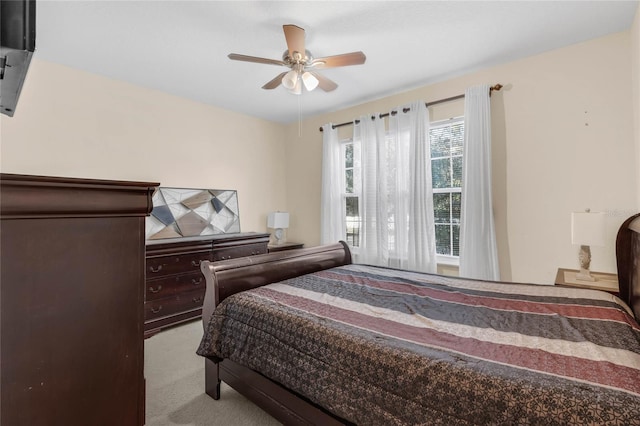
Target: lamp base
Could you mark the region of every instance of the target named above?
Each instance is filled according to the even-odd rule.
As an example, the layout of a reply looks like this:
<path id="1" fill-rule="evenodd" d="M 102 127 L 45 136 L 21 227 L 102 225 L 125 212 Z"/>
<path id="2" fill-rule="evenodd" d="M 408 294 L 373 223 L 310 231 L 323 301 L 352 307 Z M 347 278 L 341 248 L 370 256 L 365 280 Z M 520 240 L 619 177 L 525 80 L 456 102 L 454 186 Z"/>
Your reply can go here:
<path id="1" fill-rule="evenodd" d="M 594 282 L 598 280 L 593 276 L 591 274 L 589 270 L 587 269 L 582 268 L 581 267 L 580 272 L 576 273 L 575 278 L 576 280 L 581 281 L 582 281 Z"/>
<path id="2" fill-rule="evenodd" d="M 273 244 L 276 245 L 280 245 L 285 243 L 286 239 L 284 235 L 284 230 L 281 228 L 276 228 L 273 235 L 274 236 L 274 240 Z"/>
<path id="3" fill-rule="evenodd" d="M 593 282 L 597 280 L 591 275 L 589 269 L 591 261 L 591 251 L 589 245 L 581 245 L 579 255 L 580 271 L 575 275 L 576 280 Z"/>

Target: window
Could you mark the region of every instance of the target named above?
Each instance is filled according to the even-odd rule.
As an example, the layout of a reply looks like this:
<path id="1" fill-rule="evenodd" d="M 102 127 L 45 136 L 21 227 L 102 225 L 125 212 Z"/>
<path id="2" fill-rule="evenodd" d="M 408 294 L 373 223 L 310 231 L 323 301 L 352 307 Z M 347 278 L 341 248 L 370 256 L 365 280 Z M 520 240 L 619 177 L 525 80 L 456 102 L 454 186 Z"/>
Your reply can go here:
<path id="1" fill-rule="evenodd" d="M 459 255 L 459 243 L 461 204 L 462 162 L 464 135 L 464 120 L 462 116 L 453 119 L 430 123 L 430 142 L 436 246 L 436 251 L 439 262 L 456 262 Z M 346 229 L 346 242 L 353 247 L 359 247 L 361 221 L 359 212 L 360 170 L 360 148 L 350 139 L 341 141 L 341 153 L 344 166 L 345 192 L 343 196 L 343 207 Z"/>
<path id="2" fill-rule="evenodd" d="M 430 127 L 430 134 L 432 177 L 436 245 L 436 254 L 450 258 L 459 256 L 459 247 L 462 175 L 462 162 L 464 135 L 464 122 L 462 117 L 444 121 L 432 123 Z"/>
<path id="3" fill-rule="evenodd" d="M 359 211 L 359 192 L 360 186 L 358 181 L 360 174 L 359 149 L 353 143 L 351 139 L 342 142 L 341 156 L 344 160 L 345 192 L 343 196 L 345 209 L 345 217 L 346 241 L 351 247 L 359 247 L 360 227 L 361 221 Z"/>

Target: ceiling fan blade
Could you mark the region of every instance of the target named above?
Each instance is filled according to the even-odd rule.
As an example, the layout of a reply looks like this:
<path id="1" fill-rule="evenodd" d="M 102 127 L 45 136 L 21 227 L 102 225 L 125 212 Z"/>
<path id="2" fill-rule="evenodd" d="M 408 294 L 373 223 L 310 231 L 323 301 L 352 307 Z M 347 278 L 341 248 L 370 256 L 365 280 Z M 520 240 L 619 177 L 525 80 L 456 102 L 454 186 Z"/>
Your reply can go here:
<path id="1" fill-rule="evenodd" d="M 232 53 L 228 55 L 228 58 L 233 60 L 265 64 L 280 65 L 287 66 L 282 60 L 277 60 L 258 57 L 244 55 Z"/>
<path id="2" fill-rule="evenodd" d="M 290 25 L 283 25 L 283 28 L 289 52 L 289 55 L 292 59 L 295 51 L 299 52 L 304 59 L 305 53 L 305 30 L 295 25 L 288 24 Z"/>
<path id="3" fill-rule="evenodd" d="M 282 80 L 282 79 L 287 73 L 287 71 L 281 73 L 263 86 L 262 85 L 262 89 L 266 89 L 268 90 L 273 89 L 277 87 L 281 84 Z"/>
<path id="4" fill-rule="evenodd" d="M 321 69 L 337 67 L 356 65 L 362 64 L 366 61 L 366 57 L 364 53 L 360 51 L 356 51 L 358 52 L 353 52 L 344 54 L 331 56 L 320 58 L 315 58 L 310 65 L 311 66 L 317 69 Z"/>
<path id="5" fill-rule="evenodd" d="M 335 90 L 338 86 L 336 83 L 318 73 L 309 71 L 313 76 L 317 78 L 319 82 L 318 87 L 323 90 L 323 91 L 328 92 Z"/>

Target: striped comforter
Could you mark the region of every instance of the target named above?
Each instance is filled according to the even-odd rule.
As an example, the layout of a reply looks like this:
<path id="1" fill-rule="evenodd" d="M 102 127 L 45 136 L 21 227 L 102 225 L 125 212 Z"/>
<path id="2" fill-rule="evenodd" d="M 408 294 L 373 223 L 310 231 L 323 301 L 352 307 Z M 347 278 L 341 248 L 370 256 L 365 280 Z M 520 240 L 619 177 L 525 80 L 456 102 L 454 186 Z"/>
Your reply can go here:
<path id="1" fill-rule="evenodd" d="M 234 295 L 221 303 L 216 309 L 198 351 L 199 355 L 225 357 L 255 370 L 348 420 L 362 425 L 415 424 L 597 424 L 640 425 L 640 328 L 626 306 L 614 296 L 603 292 L 555 287 L 465 280 L 361 265 L 348 265 L 311 274 Z"/>

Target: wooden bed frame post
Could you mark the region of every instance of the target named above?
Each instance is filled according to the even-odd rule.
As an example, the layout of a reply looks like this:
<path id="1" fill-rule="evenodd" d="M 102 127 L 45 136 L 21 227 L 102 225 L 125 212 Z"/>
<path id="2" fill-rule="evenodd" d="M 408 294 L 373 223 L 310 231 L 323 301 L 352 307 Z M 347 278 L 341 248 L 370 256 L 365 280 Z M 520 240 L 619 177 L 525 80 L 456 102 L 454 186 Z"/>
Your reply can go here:
<path id="1" fill-rule="evenodd" d="M 210 396 L 215 400 L 219 400 L 220 396 L 220 391 L 221 381 L 219 373 L 219 363 L 210 358 L 205 358 L 205 386 L 206 394 Z"/>
<path id="2" fill-rule="evenodd" d="M 634 312 L 636 319 L 640 322 L 640 222 L 640 213 L 632 216 L 625 220 L 619 229 L 616 239 L 616 254 L 620 297 L 629 305 Z"/>

